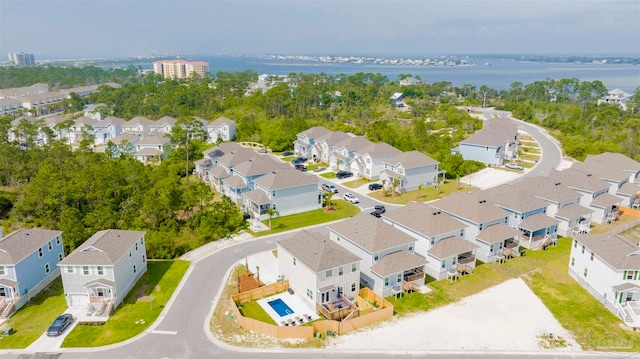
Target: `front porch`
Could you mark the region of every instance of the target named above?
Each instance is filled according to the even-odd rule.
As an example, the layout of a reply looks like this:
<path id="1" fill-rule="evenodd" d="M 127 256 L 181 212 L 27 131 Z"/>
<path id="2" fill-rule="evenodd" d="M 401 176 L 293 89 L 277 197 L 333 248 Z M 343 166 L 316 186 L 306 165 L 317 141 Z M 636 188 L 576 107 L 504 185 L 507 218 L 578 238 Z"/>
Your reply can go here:
<path id="1" fill-rule="evenodd" d="M 621 318 L 627 326 L 634 328 L 640 327 L 640 301 L 627 301 L 622 303 L 618 303 L 617 308 L 617 316 Z"/>
<path id="2" fill-rule="evenodd" d="M 16 291 L 17 282 L 4 278 L 0 279 L 0 319 L 6 319 L 11 315 L 15 308 L 15 304 L 20 300 L 20 296 L 17 290 Z"/>

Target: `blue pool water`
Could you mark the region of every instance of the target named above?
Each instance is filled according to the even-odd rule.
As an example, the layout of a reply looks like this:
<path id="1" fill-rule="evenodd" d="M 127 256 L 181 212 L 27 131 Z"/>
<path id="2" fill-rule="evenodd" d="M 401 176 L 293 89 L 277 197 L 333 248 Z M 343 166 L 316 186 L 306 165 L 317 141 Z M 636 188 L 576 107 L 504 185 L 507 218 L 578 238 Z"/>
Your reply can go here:
<path id="1" fill-rule="evenodd" d="M 281 299 L 275 299 L 277 300 L 269 301 L 268 303 L 277 313 L 280 317 L 283 317 L 287 315 L 293 314 L 295 312 Z"/>

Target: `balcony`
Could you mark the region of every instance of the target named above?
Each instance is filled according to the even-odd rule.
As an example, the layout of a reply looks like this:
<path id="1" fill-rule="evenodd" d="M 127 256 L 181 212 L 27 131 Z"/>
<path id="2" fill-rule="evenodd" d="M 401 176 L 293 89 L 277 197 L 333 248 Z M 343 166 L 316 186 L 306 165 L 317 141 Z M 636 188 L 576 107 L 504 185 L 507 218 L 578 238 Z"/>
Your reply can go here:
<path id="1" fill-rule="evenodd" d="M 341 295 L 338 299 L 332 302 L 321 304 L 316 302 L 316 307 L 317 311 L 321 314 L 328 320 L 333 320 L 340 321 L 347 317 L 353 317 L 352 312 L 359 311 L 357 307 L 353 302 L 343 295 Z"/>
<path id="2" fill-rule="evenodd" d="M 407 282 L 417 282 L 424 283 L 424 279 L 425 275 L 423 270 L 421 269 L 423 268 L 414 268 L 414 269 L 407 271 L 406 270 L 403 274 L 403 280 Z"/>

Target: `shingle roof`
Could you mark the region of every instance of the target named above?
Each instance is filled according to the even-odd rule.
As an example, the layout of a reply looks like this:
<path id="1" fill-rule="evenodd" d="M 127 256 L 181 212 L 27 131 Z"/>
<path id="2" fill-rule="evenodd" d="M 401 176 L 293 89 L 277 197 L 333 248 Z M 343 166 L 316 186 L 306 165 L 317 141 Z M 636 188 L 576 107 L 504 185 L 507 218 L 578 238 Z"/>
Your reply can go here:
<path id="1" fill-rule="evenodd" d="M 461 230 L 467 227 L 465 224 L 431 206 L 417 202 L 410 202 L 406 206 L 384 213 L 383 217 L 419 233 L 428 238 L 443 234 Z"/>
<path id="2" fill-rule="evenodd" d="M 142 116 L 137 116 L 127 121 L 126 120 L 126 124 L 130 126 L 138 124 L 140 124 L 144 126 L 148 126 L 154 124 L 154 121 L 151 120 Z"/>
<path id="3" fill-rule="evenodd" d="M 573 235 L 574 239 L 583 244 L 591 251 L 610 265 L 616 269 L 623 270 L 636 270 L 640 269 L 640 248 L 623 237 L 613 233 L 610 232 L 602 234 L 577 234 Z"/>
<path id="4" fill-rule="evenodd" d="M 528 177 L 513 185 L 526 194 L 551 202 L 558 203 L 579 199 L 581 195 L 576 191 L 567 187 L 560 182 L 544 177 Z"/>
<path id="5" fill-rule="evenodd" d="M 363 156 L 369 154 L 373 158 L 387 158 L 399 155 L 403 152 L 400 150 L 384 142 L 380 142 L 378 143 L 374 143 L 366 147 L 364 147 L 356 151 L 359 155 Z"/>
<path id="6" fill-rule="evenodd" d="M 492 119 L 492 120 L 485 121 L 483 128 L 459 143 L 464 144 L 470 144 L 484 146 L 496 147 L 501 146 L 514 139 L 517 134 L 517 127 L 509 121 Z"/>
<path id="7" fill-rule="evenodd" d="M 170 142 L 171 140 L 172 139 L 168 136 L 164 136 L 163 134 L 154 134 L 143 137 L 137 144 L 138 145 L 164 145 Z"/>
<path id="8" fill-rule="evenodd" d="M 588 164 L 593 162 L 604 163 L 610 163 L 614 165 L 618 168 L 628 172 L 636 173 L 636 172 L 640 171 L 640 162 L 619 153 L 606 152 L 598 155 L 588 155 L 584 162 L 584 163 Z"/>
<path id="9" fill-rule="evenodd" d="M 555 217 L 556 217 L 568 220 L 574 219 L 589 214 L 594 213 L 594 211 L 575 203 L 573 203 L 564 206 L 556 212 Z"/>
<path id="10" fill-rule="evenodd" d="M 518 230 L 501 223 L 499 223 L 490 226 L 481 231 L 477 236 L 477 238 L 487 243 L 493 243 L 504 240 L 517 237 L 522 233 Z"/>
<path id="11" fill-rule="evenodd" d="M 122 119 L 117 117 L 111 116 L 108 117 L 103 120 L 99 122 L 101 123 L 108 124 L 112 124 L 115 126 L 120 126 L 124 124 L 126 122 Z"/>
<path id="12" fill-rule="evenodd" d="M 152 126 L 162 126 L 166 124 L 172 126 L 176 124 L 176 119 L 172 117 L 168 116 L 163 116 L 163 117 L 156 121 L 155 122 Z"/>
<path id="13" fill-rule="evenodd" d="M 388 254 L 372 265 L 370 270 L 382 277 L 412 269 L 426 265 L 428 262 L 424 259 L 412 253 L 404 251 L 400 251 Z"/>
<path id="14" fill-rule="evenodd" d="M 608 193 L 602 193 L 592 200 L 591 205 L 592 206 L 605 208 L 620 204 L 622 200 L 621 198 L 614 195 L 612 195 Z"/>
<path id="15" fill-rule="evenodd" d="M 318 177 L 310 174 L 304 173 L 288 166 L 285 168 L 279 168 L 267 173 L 254 181 L 258 185 L 268 190 L 275 190 L 295 187 L 318 183 Z"/>
<path id="16" fill-rule="evenodd" d="M 353 136 L 341 131 L 332 131 L 316 138 L 316 142 L 319 143 L 324 141 L 325 142 L 330 146 L 334 146 L 333 145 L 351 137 Z"/>
<path id="17" fill-rule="evenodd" d="M 387 160 L 383 162 L 393 166 L 400 164 L 406 169 L 410 169 L 426 166 L 431 166 L 439 164 L 439 162 L 424 154 L 418 151 L 411 151 L 407 152 L 404 152 Z"/>
<path id="18" fill-rule="evenodd" d="M 244 193 L 243 196 L 254 203 L 258 205 L 271 203 L 271 202 L 267 194 L 262 190 L 258 189 L 253 189 L 255 190 L 251 190 Z"/>
<path id="19" fill-rule="evenodd" d="M 236 189 L 241 188 L 245 188 L 247 185 L 243 178 L 239 176 L 235 175 L 232 175 L 234 176 L 223 178 L 223 182 L 231 187 Z"/>
<path id="20" fill-rule="evenodd" d="M 129 132 L 125 132 L 109 140 L 109 142 L 111 142 L 115 144 L 120 144 L 125 140 L 129 142 L 129 143 L 133 143 L 138 140 L 140 139 L 140 137 L 134 134 L 128 133 Z"/>
<path id="21" fill-rule="evenodd" d="M 228 125 L 229 126 L 233 125 L 236 123 L 235 121 L 230 119 L 223 116 L 221 116 L 209 124 L 209 125 L 214 126 L 220 126 L 224 124 Z"/>
<path id="22" fill-rule="evenodd" d="M 108 286 L 113 288 L 116 284 L 115 281 L 109 280 L 105 278 L 96 278 L 98 279 L 91 280 L 85 283 L 84 285 L 85 289 L 87 287 L 89 287 L 95 284 L 99 284 Z"/>
<path id="23" fill-rule="evenodd" d="M 431 247 L 427 252 L 437 258 L 442 259 L 454 256 L 471 251 L 480 247 L 471 242 L 456 236 L 452 236 L 441 240 Z"/>
<path id="24" fill-rule="evenodd" d="M 626 291 L 630 291 L 635 290 L 635 292 L 636 292 L 640 291 L 640 285 L 639 285 L 632 283 L 626 282 L 621 284 L 613 286 L 613 289 L 619 292 Z"/>
<path id="25" fill-rule="evenodd" d="M 548 228 L 554 225 L 558 225 L 560 222 L 556 219 L 546 215 L 542 213 L 536 213 L 536 214 L 529 216 L 522 221 L 518 227 L 532 232 L 539 230 L 539 229 Z"/>
<path id="26" fill-rule="evenodd" d="M 416 239 L 367 213 L 361 212 L 356 216 L 341 222 L 329 225 L 329 229 L 359 246 L 369 253 L 373 253 L 415 242 Z"/>
<path id="27" fill-rule="evenodd" d="M 3 265 L 16 264 L 41 247 L 42 247 L 57 236 L 62 234 L 63 232 L 54 230 L 36 229 L 20 229 L 9 234 L 0 239 L 0 264 Z"/>
<path id="28" fill-rule="evenodd" d="M 99 121 L 93 118 L 91 118 L 86 116 L 82 116 L 74 120 L 74 123 L 77 125 L 83 124 L 92 126 L 98 123 Z"/>
<path id="29" fill-rule="evenodd" d="M 345 139 L 334 144 L 333 147 L 340 148 L 345 147 L 349 152 L 353 152 L 353 151 L 357 152 L 362 149 L 370 146 L 374 144 L 374 143 L 363 137 L 359 136 L 352 136 L 354 137 L 349 137 Z"/>
<path id="30" fill-rule="evenodd" d="M 632 196 L 636 194 L 640 193 L 640 187 L 637 182 L 632 183 L 630 182 L 626 182 L 618 189 L 619 190 L 615 193 L 628 196 Z"/>
<path id="31" fill-rule="evenodd" d="M 83 243 L 75 250 L 59 263 L 59 265 L 112 265 L 118 262 L 120 258 L 126 254 L 135 243 L 144 237 L 145 232 L 110 229 L 97 232 Z M 142 249 L 145 249 L 144 244 L 142 244 Z"/>
<path id="32" fill-rule="evenodd" d="M 224 142 L 203 151 L 204 155 L 211 158 L 215 158 L 220 157 L 231 151 L 242 148 L 241 146 L 234 142 Z"/>
<path id="33" fill-rule="evenodd" d="M 232 167 L 237 165 L 248 160 L 257 158 L 261 156 L 252 149 L 239 147 L 228 151 L 224 151 L 223 155 L 217 158 L 218 162 L 223 164 L 228 167 Z"/>
<path id="34" fill-rule="evenodd" d="M 312 139 L 316 139 L 321 136 L 323 136 L 332 131 L 330 131 L 324 127 L 320 126 L 314 126 L 304 131 L 299 133 L 298 136 L 307 136 L 307 137 Z"/>
<path id="35" fill-rule="evenodd" d="M 500 207 L 516 212 L 523 213 L 547 207 L 548 203 L 524 191 L 519 187 L 514 186 L 507 184 L 503 184 L 492 188 L 480 191 L 473 191 L 473 193 L 479 193 L 490 202 Z"/>
<path id="36" fill-rule="evenodd" d="M 299 261 L 316 273 L 325 270 L 357 262 L 362 259 L 359 257 L 330 240 L 327 236 L 304 230 L 294 236 L 280 241 L 278 245 L 288 252 Z"/>
<path id="37" fill-rule="evenodd" d="M 555 182 L 559 182 L 566 186 L 579 190 L 590 192 L 596 192 L 607 189 L 609 188 L 609 184 L 601 179 L 597 176 L 576 168 L 569 168 L 562 171 L 552 170 L 550 174 L 546 176 Z"/>
<path id="38" fill-rule="evenodd" d="M 213 167 L 209 172 L 210 175 L 217 178 L 224 178 L 229 176 L 229 174 L 227 170 L 224 167 L 220 166 L 216 166 L 218 167 Z"/>
<path id="39" fill-rule="evenodd" d="M 509 212 L 487 201 L 482 195 L 482 193 L 471 193 L 455 192 L 445 198 L 430 203 L 430 205 L 450 214 L 463 218 L 468 221 L 478 224 L 491 221 L 509 216 Z"/>
<path id="40" fill-rule="evenodd" d="M 269 173 L 271 171 L 280 168 L 292 168 L 289 164 L 276 160 L 272 157 L 268 155 L 261 155 L 238 164 L 233 167 L 233 171 L 243 175 L 246 177 Z"/>
<path id="41" fill-rule="evenodd" d="M 162 154 L 162 151 L 161 151 L 156 148 L 144 148 L 140 150 L 135 152 L 135 155 L 143 156 L 154 155 Z"/>

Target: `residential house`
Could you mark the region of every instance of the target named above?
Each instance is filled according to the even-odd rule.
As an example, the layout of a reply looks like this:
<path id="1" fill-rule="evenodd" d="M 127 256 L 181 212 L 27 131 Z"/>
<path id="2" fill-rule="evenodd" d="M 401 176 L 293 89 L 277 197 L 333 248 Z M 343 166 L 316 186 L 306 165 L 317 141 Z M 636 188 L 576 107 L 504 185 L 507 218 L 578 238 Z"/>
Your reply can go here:
<path id="1" fill-rule="evenodd" d="M 215 143 L 219 141 L 234 141 L 236 138 L 236 122 L 223 116 L 221 116 L 212 122 L 206 125 L 206 129 L 208 134 L 208 142 Z"/>
<path id="2" fill-rule="evenodd" d="M 124 154 L 133 155 L 136 151 L 136 146 L 139 141 L 142 138 L 134 134 L 128 132 L 124 132 L 119 135 L 114 137 L 107 140 L 107 146 L 110 142 L 115 146 L 113 155 L 115 157 L 119 157 Z"/>
<path id="3" fill-rule="evenodd" d="M 361 150 L 366 147 L 370 147 L 374 143 L 361 136 L 351 136 L 331 146 L 331 152 L 329 155 L 329 163 L 330 167 L 336 170 L 353 172 L 355 176 L 360 177 L 364 175 L 360 171 L 364 169 L 364 163 L 361 158 L 356 156 L 356 152 Z"/>
<path id="4" fill-rule="evenodd" d="M 598 100 L 598 105 L 603 104 L 611 104 L 616 105 L 626 111 L 627 107 L 627 103 L 632 100 L 632 95 L 627 93 L 617 87 L 616 89 L 610 90 L 607 95 L 602 98 Z"/>
<path id="5" fill-rule="evenodd" d="M 169 116 L 165 116 L 156 121 L 153 121 L 149 126 L 149 133 L 161 133 L 169 135 L 171 134 L 173 126 L 176 124 L 176 119 Z"/>
<path id="6" fill-rule="evenodd" d="M 136 135 L 142 137 L 149 133 L 150 129 L 154 122 L 144 117 L 140 116 L 137 116 L 122 124 L 122 131 L 131 133 Z"/>
<path id="7" fill-rule="evenodd" d="M 2 236 L 2 231 L 0 226 L 0 317 L 5 318 L 14 311 L 24 306 L 27 302 L 60 275 L 57 265 L 64 257 L 64 249 L 62 241 L 62 231 L 39 229 L 20 229 L 6 236 Z"/>
<path id="8" fill-rule="evenodd" d="M 443 279 L 452 273 L 470 273 L 475 267 L 476 258 L 475 253 L 479 246 L 470 241 L 464 240 L 467 225 L 443 212 L 426 204 L 417 202 L 411 202 L 405 206 L 381 215 L 385 222 L 415 238 L 415 254 L 429 261 L 425 269 L 426 273 L 437 280 Z"/>
<path id="9" fill-rule="evenodd" d="M 112 309 L 117 308 L 142 275 L 147 271 L 145 232 L 110 229 L 97 232 L 83 243 L 59 263 L 62 279 L 66 302 L 68 307 L 88 307 L 89 311 L 96 311 L 96 316 L 108 316 Z"/>
<path id="10" fill-rule="evenodd" d="M 384 297 L 410 290 L 417 291 L 424 285 L 424 271 L 428 261 L 415 254 L 415 238 L 400 230 L 366 213 L 362 212 L 354 217 L 328 226 L 330 239 L 362 259 L 360 263 L 361 285 L 368 287 L 378 294 Z"/>
<path id="11" fill-rule="evenodd" d="M 239 204 L 243 204 L 243 197 L 244 193 L 254 188 L 254 181 L 265 174 L 277 169 L 291 169 L 291 166 L 268 155 L 259 155 L 254 152 L 255 156 L 229 168 L 229 176 L 222 180 L 223 186 L 221 192 L 230 197 L 233 202 Z"/>
<path id="12" fill-rule="evenodd" d="M 401 107 L 405 106 L 404 101 L 403 93 L 399 92 L 400 93 L 394 93 L 390 98 L 390 105 L 397 107 Z"/>
<path id="13" fill-rule="evenodd" d="M 628 326 L 636 328 L 640 326 L 640 251 L 637 238 L 626 238 L 619 234 L 609 232 L 602 234 L 574 234 L 569 263 L 569 274 L 592 295 L 601 302 L 611 311 L 622 319 Z"/>
<path id="14" fill-rule="evenodd" d="M 31 95 L 40 94 L 48 92 L 49 88 L 48 84 L 41 83 L 37 83 L 30 86 L 23 87 L 13 88 L 0 89 L 0 99 L 11 99 L 23 97 Z"/>
<path id="15" fill-rule="evenodd" d="M 384 168 L 379 175 L 380 180 L 390 185 L 394 185 L 402 192 L 414 190 L 420 186 L 427 187 L 434 187 L 438 185 L 439 180 L 438 178 L 443 172 L 438 169 L 439 162 L 424 154 L 418 151 L 410 151 L 401 153 L 395 156 L 383 161 Z"/>
<path id="16" fill-rule="evenodd" d="M 135 144 L 136 150 L 134 156 L 139 162 L 148 163 L 156 159 L 163 159 L 171 139 L 163 134 L 158 133 L 145 136 Z"/>
<path id="17" fill-rule="evenodd" d="M 278 260 L 278 271 L 284 278 L 289 280 L 289 286 L 313 307 L 324 306 L 327 310 L 334 303 L 347 299 L 349 303 L 360 290 L 360 264 L 361 258 L 330 240 L 327 235 L 304 230 L 289 238 L 277 242 Z"/>
<path id="18" fill-rule="evenodd" d="M 477 258 L 484 262 L 491 262 L 506 257 L 516 257 L 519 253 L 520 231 L 508 226 L 509 212 L 489 202 L 483 193 L 468 193 L 456 192 L 445 198 L 430 203 L 430 205 L 462 222 L 467 225 L 463 238 L 479 246 L 476 252 Z"/>
<path id="19" fill-rule="evenodd" d="M 640 194 L 640 163 L 626 156 L 616 153 L 606 152 L 598 155 L 588 155 L 584 162 L 575 162 L 572 167 L 594 175 L 609 184 L 609 193 L 617 196 L 622 199 L 621 206 L 631 207 L 637 194 Z"/>
<path id="20" fill-rule="evenodd" d="M 122 133 L 122 126 L 125 122 L 124 120 L 113 116 L 110 116 L 97 122 L 94 126 L 95 139 L 95 143 L 99 145 L 108 143 L 112 139 L 118 136 Z"/>
<path id="21" fill-rule="evenodd" d="M 308 129 L 302 132 L 297 134 L 297 138 L 294 142 L 294 152 L 299 156 L 311 158 L 311 148 L 315 143 L 316 139 L 329 133 L 329 130 L 321 126 L 316 126 Z"/>
<path id="22" fill-rule="evenodd" d="M 204 158 L 194 162 L 195 167 L 194 170 L 194 174 L 200 179 L 206 182 L 208 182 L 209 175 L 209 171 L 213 168 L 213 164 L 209 158 Z"/>
<path id="23" fill-rule="evenodd" d="M 425 83 L 421 80 L 410 76 L 403 79 L 399 80 L 399 85 L 402 86 L 409 86 L 422 84 Z"/>
<path id="24" fill-rule="evenodd" d="M 460 153 L 465 160 L 474 160 L 482 162 L 488 165 L 500 166 L 504 164 L 505 159 L 511 159 L 517 157 L 517 153 L 519 149 L 519 143 L 517 126 L 511 122 L 503 119 L 485 120 L 483 128 L 464 140 L 460 142 L 458 147 L 452 150 L 453 153 Z"/>
<path id="25" fill-rule="evenodd" d="M 373 143 L 370 145 L 360 149 L 355 150 L 355 161 L 351 161 L 351 171 L 356 175 L 372 180 L 376 180 L 380 178 L 380 174 L 384 168 L 384 161 L 401 154 L 403 152 L 384 142 L 380 142 L 378 143 Z"/>
<path id="26" fill-rule="evenodd" d="M 241 146 L 234 142 L 224 142 L 202 152 L 205 158 L 210 160 L 212 164 L 210 169 L 208 169 L 205 181 L 211 184 L 217 191 L 222 192 L 222 180 L 227 177 L 229 177 L 229 173 L 232 167 L 237 164 L 256 157 L 258 154 L 253 150 L 241 147 Z"/>
<path id="27" fill-rule="evenodd" d="M 78 144 L 85 138 L 93 144 L 96 138 L 96 131 L 94 127 L 99 121 L 89 117 L 83 116 L 74 120 L 74 124 L 70 128 L 69 136 L 72 144 Z"/>
<path id="28" fill-rule="evenodd" d="M 20 113 L 22 109 L 23 103 L 22 99 L 18 98 L 2 98 L 0 101 L 0 117 L 9 114 Z"/>
<path id="29" fill-rule="evenodd" d="M 313 162 L 317 162 L 330 163 L 330 156 L 333 152 L 333 146 L 338 143 L 353 136 L 341 131 L 332 131 L 328 133 L 315 139 L 314 144 L 311 148 L 311 158 Z"/>
<path id="30" fill-rule="evenodd" d="M 282 216 L 314 210 L 322 207 L 322 197 L 318 190 L 318 177 L 313 175 L 301 172 L 289 166 L 285 167 L 276 167 L 274 166 L 272 170 L 257 178 L 252 181 L 251 190 L 243 193 L 244 199 L 244 210 L 254 218 L 261 220 L 268 218 L 267 209 L 272 208 L 277 211 L 277 216 Z"/>

